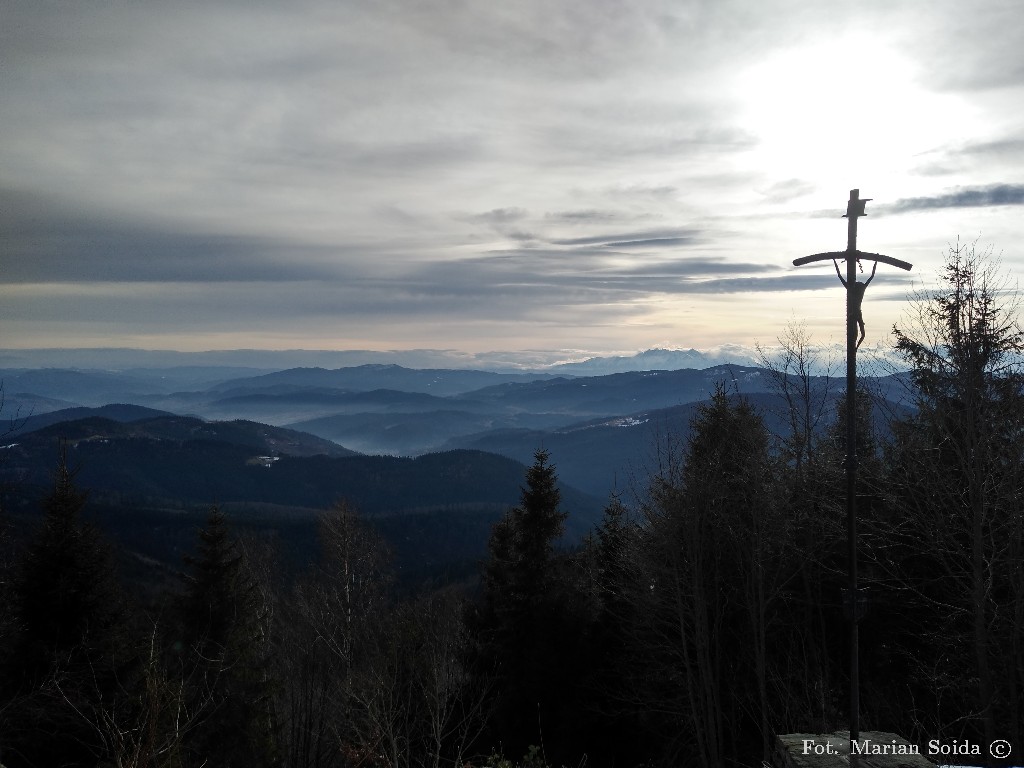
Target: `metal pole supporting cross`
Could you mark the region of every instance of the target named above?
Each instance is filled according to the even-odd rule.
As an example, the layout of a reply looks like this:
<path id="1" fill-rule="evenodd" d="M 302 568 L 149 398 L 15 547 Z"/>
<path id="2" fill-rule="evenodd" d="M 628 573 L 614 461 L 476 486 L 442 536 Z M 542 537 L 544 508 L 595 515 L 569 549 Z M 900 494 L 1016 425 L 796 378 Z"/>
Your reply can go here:
<path id="1" fill-rule="evenodd" d="M 838 274 L 846 289 L 847 370 L 846 407 L 846 503 L 848 542 L 848 606 L 850 622 L 850 722 L 851 760 L 855 754 L 852 742 L 859 740 L 859 647 L 858 624 L 859 619 L 857 543 L 856 486 L 857 456 L 856 441 L 856 355 L 858 346 L 857 329 L 859 324 L 863 340 L 863 320 L 861 306 L 864 292 L 871 278 L 862 284 L 856 281 L 856 266 L 861 259 L 888 264 L 906 270 L 912 269 L 911 264 L 881 254 L 865 253 L 857 250 L 857 218 L 866 215 L 865 206 L 869 199 L 859 199 L 859 189 L 852 189 L 847 208 L 848 228 L 848 242 L 846 251 L 822 253 L 795 259 L 794 266 L 829 260 L 836 262 L 836 270 L 839 274 L 838 260 L 846 260 L 846 280 Z"/>

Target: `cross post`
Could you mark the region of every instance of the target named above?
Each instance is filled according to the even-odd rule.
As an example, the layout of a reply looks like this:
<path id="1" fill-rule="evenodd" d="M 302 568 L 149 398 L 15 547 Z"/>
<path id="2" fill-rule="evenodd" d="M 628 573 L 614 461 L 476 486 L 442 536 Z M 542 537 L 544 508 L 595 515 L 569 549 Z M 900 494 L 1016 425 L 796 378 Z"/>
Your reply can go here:
<path id="1" fill-rule="evenodd" d="M 848 545 L 848 572 L 847 607 L 849 616 L 850 672 L 850 759 L 852 765 L 857 758 L 853 743 L 859 739 L 859 622 L 862 606 L 859 597 L 857 548 L 856 478 L 858 462 L 856 443 L 856 378 L 857 324 L 863 325 L 861 303 L 866 284 L 856 282 L 856 266 L 861 259 L 889 264 L 905 270 L 911 270 L 912 264 L 879 254 L 865 253 L 857 249 L 857 219 L 865 215 L 868 199 L 859 198 L 859 189 L 851 189 L 846 216 L 848 220 L 848 242 L 846 251 L 815 254 L 793 260 L 794 266 L 820 261 L 842 259 L 846 261 L 846 330 L 847 334 L 846 453 L 844 464 L 846 471 L 846 502 Z"/>

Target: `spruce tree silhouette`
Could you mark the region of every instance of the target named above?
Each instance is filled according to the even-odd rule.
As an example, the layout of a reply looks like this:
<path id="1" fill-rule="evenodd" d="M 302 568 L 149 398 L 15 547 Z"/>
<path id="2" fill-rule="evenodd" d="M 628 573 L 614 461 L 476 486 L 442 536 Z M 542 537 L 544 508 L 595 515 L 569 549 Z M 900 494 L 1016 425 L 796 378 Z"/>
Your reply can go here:
<path id="1" fill-rule="evenodd" d="M 214 505 L 209 511 L 205 527 L 199 531 L 197 556 L 185 558 L 190 570 L 182 576 L 186 587 L 179 604 L 182 631 L 181 646 L 183 679 L 193 681 L 192 708 L 206 712 L 188 740 L 187 751 L 200 761 L 219 766 L 262 766 L 275 764 L 274 747 L 275 742 L 270 697 L 272 682 L 266 675 L 265 652 L 267 631 L 257 598 L 256 586 L 220 509 Z"/>
<path id="2" fill-rule="evenodd" d="M 561 497 L 554 465 L 549 463 L 549 454 L 543 449 L 534 452 L 534 463 L 528 470 L 519 505 L 511 510 L 493 528 L 489 546 L 489 558 L 484 567 L 482 600 L 477 615 L 469 622 L 477 634 L 479 645 L 478 662 L 483 673 L 496 675 L 498 699 L 492 721 L 497 737 L 515 753 L 541 741 L 539 721 L 556 721 L 555 711 L 563 694 L 560 683 L 572 665 L 565 662 L 564 645 L 571 632 L 565 626 L 570 619 L 559 580 L 554 545 L 563 532 L 566 514 L 561 508 Z"/>
<path id="3" fill-rule="evenodd" d="M 13 653 L 7 658 L 1 687 L 11 697 L 0 743 L 8 766 L 39 764 L 76 764 L 81 760 L 95 759 L 101 748 L 91 725 L 82 715 L 100 697 L 111 695 L 114 685 L 115 657 L 119 650 L 124 609 L 109 547 L 94 527 L 80 518 L 88 496 L 74 485 L 74 471 L 69 467 L 67 443 L 61 443 L 52 491 L 41 501 L 44 515 L 41 527 L 29 544 L 15 572 L 12 600 L 16 622 Z"/>

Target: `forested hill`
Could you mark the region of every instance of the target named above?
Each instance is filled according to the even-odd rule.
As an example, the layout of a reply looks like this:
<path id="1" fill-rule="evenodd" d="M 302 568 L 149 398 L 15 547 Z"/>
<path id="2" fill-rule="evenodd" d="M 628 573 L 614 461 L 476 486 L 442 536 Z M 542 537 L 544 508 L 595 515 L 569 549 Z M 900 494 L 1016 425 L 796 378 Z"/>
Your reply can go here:
<path id="1" fill-rule="evenodd" d="M 17 539 L 36 530 L 42 511 L 39 501 L 51 490 L 61 442 L 65 443 L 76 485 L 88 493 L 87 515 L 117 544 L 130 581 L 151 589 L 177 571 L 207 510 L 215 503 L 227 511 L 233 523 L 251 534 L 275 542 L 289 568 L 301 569 L 316 559 L 315 522 L 329 509 L 343 500 L 383 536 L 402 580 L 411 583 L 445 573 L 471 575 L 485 551 L 492 524 L 519 501 L 526 466 L 513 459 L 476 450 L 452 450 L 410 458 L 359 455 L 314 436 L 251 422 L 208 422 L 184 417 L 163 416 L 127 423 L 96 417 L 57 423 L 19 436 L 0 452 L 0 508 L 16 522 L 12 533 Z M 599 520 L 604 500 L 563 485 L 564 508 L 568 513 L 564 544 L 575 545 Z"/>
<path id="2" fill-rule="evenodd" d="M 10 486 L 47 487 L 54 466 L 60 439 L 68 441 L 70 462 L 77 472 L 76 481 L 84 488 L 137 500 L 173 500 L 193 503 L 244 502 L 322 509 L 345 497 L 367 515 L 389 515 L 432 507 L 512 505 L 517 501 L 525 467 L 518 461 L 474 450 L 455 450 L 412 458 L 359 455 L 314 436 L 250 422 L 209 422 L 181 417 L 162 417 L 126 424 L 99 417 L 59 423 L 20 437 L 17 444 L 6 449 L 1 471 Z M 577 530 L 586 530 L 598 518 L 600 502 L 582 493 L 566 489 L 567 508 L 581 517 Z"/>
<path id="3" fill-rule="evenodd" d="M 110 405 L 98 408 L 73 408 L 30 417 L 16 422 L 8 438 L 28 447 L 64 439 L 75 445 L 82 442 L 136 439 L 177 444 L 190 441 L 209 441 L 246 447 L 258 453 L 267 454 L 350 456 L 357 453 L 328 440 L 303 432 L 247 420 L 210 422 L 194 417 L 182 416 L 132 405 Z"/>

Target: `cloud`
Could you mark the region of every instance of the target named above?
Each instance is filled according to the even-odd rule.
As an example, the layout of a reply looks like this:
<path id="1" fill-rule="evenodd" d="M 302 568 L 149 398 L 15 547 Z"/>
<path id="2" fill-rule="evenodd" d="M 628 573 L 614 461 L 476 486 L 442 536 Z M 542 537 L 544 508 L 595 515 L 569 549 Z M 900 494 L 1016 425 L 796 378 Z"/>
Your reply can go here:
<path id="1" fill-rule="evenodd" d="M 587 210 L 574 210 L 547 212 L 544 219 L 558 222 L 587 224 L 592 223 L 601 223 L 615 220 L 623 217 L 622 211 L 589 209 Z"/>
<path id="2" fill-rule="evenodd" d="M 697 242 L 696 238 L 685 236 L 679 237 L 672 237 L 650 238 L 637 240 L 610 242 L 606 244 L 606 247 L 615 248 L 659 248 L 668 246 L 687 245 L 691 245 Z"/>
<path id="3" fill-rule="evenodd" d="M 1003 158 L 1009 155 L 1019 156 L 1024 154 L 1024 139 L 1012 138 L 1002 138 L 989 141 L 970 143 L 957 150 L 959 154 L 978 156 L 993 156 L 997 158 Z"/>
<path id="4" fill-rule="evenodd" d="M 815 185 L 808 181 L 794 178 L 776 182 L 766 189 L 758 192 L 769 202 L 778 203 L 785 203 L 805 196 L 815 191 Z"/>
<path id="5" fill-rule="evenodd" d="M 333 148 L 325 147 L 325 152 L 318 157 L 335 157 L 339 165 L 353 169 L 360 169 L 378 175 L 449 169 L 453 166 L 478 160 L 482 157 L 482 139 L 477 135 L 454 135 L 432 139 L 373 143 L 368 142 L 344 144 L 336 142 Z"/>
<path id="6" fill-rule="evenodd" d="M 599 245 L 603 247 L 634 247 L 650 245 L 660 245 L 695 244 L 699 239 L 699 230 L 674 228 L 610 234 L 549 240 L 550 244 L 557 245 L 575 246 L 582 245 Z"/>
<path id="7" fill-rule="evenodd" d="M 1024 79 L 1024 28 L 1020 23 L 1019 8 L 1015 3 L 1002 0 L 982 0 L 971 7 L 971 13 L 962 13 L 962 6 L 948 5 L 950 11 L 923 15 L 915 21 L 918 26 L 911 44 L 926 76 L 940 88 L 977 93 L 981 91 L 1020 86 Z"/>
<path id="8" fill-rule="evenodd" d="M 525 314 L 534 308 L 553 304 L 597 305 L 646 299 L 653 296 L 693 294 L 814 290 L 830 286 L 836 281 L 832 276 L 810 275 L 758 276 L 777 271 L 775 266 L 695 256 L 667 259 L 660 257 L 643 259 L 602 249 L 599 244 L 569 251 L 537 249 L 514 250 L 423 267 L 403 283 L 403 290 L 415 295 L 441 297 L 444 302 L 495 307 L 508 300 Z"/>
<path id="9" fill-rule="evenodd" d="M 636 161 L 648 158 L 688 157 L 697 154 L 707 157 L 728 155 L 751 149 L 758 143 L 756 137 L 747 129 L 715 126 L 711 115 L 701 113 L 656 121 L 653 129 L 648 122 L 638 121 L 634 124 L 616 114 L 602 114 L 594 119 L 583 123 L 554 114 L 549 117 L 550 123 L 542 128 L 542 144 L 556 153 L 566 163 L 592 163 L 599 158 L 614 158 L 618 161 Z"/>
<path id="10" fill-rule="evenodd" d="M 696 281 L 681 292 L 691 293 L 720 294 L 745 293 L 763 293 L 797 291 L 815 291 L 831 288 L 838 284 L 835 276 L 819 275 L 788 275 L 784 276 L 726 278 Z M 892 282 L 909 286 L 913 280 L 902 276 L 893 276 Z"/>
<path id="11" fill-rule="evenodd" d="M 994 184 L 981 187 L 959 187 L 950 192 L 935 196 L 898 199 L 894 204 L 876 206 L 876 210 L 880 213 L 896 214 L 924 210 L 951 208 L 967 208 L 997 206 L 1009 206 L 1024 205 L 1024 184 Z"/>
<path id="12" fill-rule="evenodd" d="M 237 233 L 176 230 L 114 214 L 94 212 L 85 207 L 9 189 L 0 189 L 0 231 L 5 232 L 5 246 L 0 251 L 0 273 L 4 283 L 105 282 L 131 283 L 146 282 L 273 282 L 336 278 L 346 273 L 322 249 L 282 239 Z M 338 246 L 330 250 L 335 254 L 345 249 Z"/>
<path id="13" fill-rule="evenodd" d="M 657 185 L 638 182 L 631 184 L 617 184 L 607 188 L 606 193 L 613 198 L 642 199 L 649 198 L 659 200 L 672 198 L 679 194 L 680 190 L 675 185 Z"/>
<path id="14" fill-rule="evenodd" d="M 466 218 L 470 221 L 479 222 L 494 225 L 504 225 L 520 221 L 528 216 L 528 211 L 522 208 L 516 207 L 508 207 L 504 208 L 497 208 L 483 213 L 471 215 Z"/>
<path id="15" fill-rule="evenodd" d="M 941 147 L 921 154 L 921 164 L 913 169 L 914 173 L 924 176 L 938 176 L 976 172 L 981 169 L 990 170 L 993 174 L 1004 175 L 1006 167 L 1019 166 L 1024 160 L 1024 140 L 1011 135 L 1005 135 L 978 141 L 959 142 Z"/>
<path id="16" fill-rule="evenodd" d="M 866 0 L 840 7 L 789 0 L 679 0 L 468 3 L 463 0 L 303 0 L 297 5 L 219 0 L 179 7 L 114 0 L 61 4 L 10 0 L 0 29 L 0 71 L 5 72 L 0 155 L 6 189 L 0 189 L 0 306 L 6 334 L 13 328 L 62 337 L 89 323 L 116 338 L 136 327 L 250 331 L 288 327 L 297 341 L 325 327 L 345 327 L 390 346 L 445 329 L 428 343 L 457 348 L 463 334 L 497 333 L 525 345 L 572 343 L 588 334 L 613 348 L 639 348 L 651 322 L 664 338 L 679 294 L 689 307 L 728 307 L 717 328 L 775 309 L 773 294 L 796 290 L 811 304 L 830 277 L 784 271 L 792 256 L 827 248 L 826 237 L 841 239 L 846 184 L 862 183 L 896 204 L 872 203 L 871 213 L 989 206 L 1000 238 L 1013 238 L 1024 186 L 997 182 L 1024 166 L 1024 122 L 1016 95 L 1024 47 L 1009 4 L 985 0 L 968 17 L 946 2 Z M 864 30 L 865 61 L 895 45 L 918 66 L 915 88 L 965 96 L 949 104 L 973 120 L 906 137 L 906 154 L 884 179 L 849 179 L 841 172 L 827 110 L 819 109 L 821 147 L 795 145 L 774 153 L 768 119 L 787 116 L 749 112 L 741 73 L 816 42 Z M 929 231 L 907 216 L 889 231 L 918 248 L 941 247 L 950 233 Z M 947 174 L 946 190 L 926 197 L 905 166 L 924 161 Z M 811 77 L 796 98 L 813 111 L 823 95 Z M 763 300 L 714 302 L 714 293 L 761 293 Z M 861 116 L 877 126 L 886 118 L 864 103 Z M 537 325 L 563 328 L 562 337 L 529 333 Z"/>

